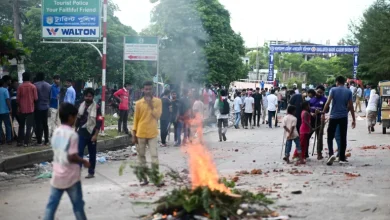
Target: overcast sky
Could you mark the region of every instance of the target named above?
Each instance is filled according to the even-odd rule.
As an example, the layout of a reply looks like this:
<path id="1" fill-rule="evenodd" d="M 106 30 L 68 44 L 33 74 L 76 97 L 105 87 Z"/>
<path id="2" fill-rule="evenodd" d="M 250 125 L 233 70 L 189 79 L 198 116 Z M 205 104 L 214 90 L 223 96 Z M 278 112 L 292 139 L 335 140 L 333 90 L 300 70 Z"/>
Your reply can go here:
<path id="1" fill-rule="evenodd" d="M 307 41 L 309 40 L 314 43 L 321 43 L 325 44 L 326 40 L 330 40 L 331 44 L 335 44 L 342 38 L 349 34 L 348 27 L 351 21 L 359 20 L 363 13 L 375 0 L 219 0 L 231 14 L 231 24 L 234 30 L 241 33 L 245 41 L 246 46 L 256 46 L 258 41 L 260 45 L 265 40 Z M 154 5 L 147 0 L 113 0 L 120 7 L 121 11 L 116 14 L 123 23 L 130 26 L 138 32 L 148 26 L 150 18 L 150 12 Z"/>

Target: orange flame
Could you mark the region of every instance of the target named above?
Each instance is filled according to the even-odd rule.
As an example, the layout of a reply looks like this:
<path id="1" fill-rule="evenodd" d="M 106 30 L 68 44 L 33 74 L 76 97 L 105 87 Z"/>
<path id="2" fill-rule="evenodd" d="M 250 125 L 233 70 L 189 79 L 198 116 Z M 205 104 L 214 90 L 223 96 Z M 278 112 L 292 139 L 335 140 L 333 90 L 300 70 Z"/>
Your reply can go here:
<path id="1" fill-rule="evenodd" d="M 202 135 L 202 120 L 198 113 L 191 121 L 191 125 L 196 125 L 196 132 L 198 133 L 198 137 L 191 142 L 186 149 L 189 155 L 189 161 L 190 175 L 192 183 L 192 188 L 194 189 L 198 187 L 207 187 L 212 190 L 216 190 L 227 193 L 231 193 L 230 189 L 223 184 L 218 182 L 219 178 L 216 167 L 209 152 L 203 144 Z"/>

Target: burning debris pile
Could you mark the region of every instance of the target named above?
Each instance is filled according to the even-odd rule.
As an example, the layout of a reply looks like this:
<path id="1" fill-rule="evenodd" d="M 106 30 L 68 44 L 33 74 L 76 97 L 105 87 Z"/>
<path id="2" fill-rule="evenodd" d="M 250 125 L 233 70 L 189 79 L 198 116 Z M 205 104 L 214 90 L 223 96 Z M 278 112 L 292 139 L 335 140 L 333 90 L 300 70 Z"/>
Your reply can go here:
<path id="1" fill-rule="evenodd" d="M 175 189 L 155 202 L 156 208 L 152 214 L 143 217 L 143 219 L 151 219 L 155 220 L 160 219 L 228 219 L 260 219 L 264 217 L 275 217 L 279 215 L 266 206 L 274 202 L 266 198 L 264 194 L 257 194 L 247 191 L 233 189 L 229 188 L 226 179 L 220 181 L 216 167 L 208 150 L 203 144 L 202 138 L 198 138 L 185 148 L 189 156 L 189 173 L 191 184 L 188 184 L 181 188 L 179 187 Z M 133 167 L 138 179 L 144 178 L 148 176 L 152 182 L 156 184 L 161 180 L 161 176 L 148 168 L 142 168 Z M 180 175 L 170 173 L 167 174 L 174 179 Z M 195 123 L 200 125 L 201 130 L 201 123 Z"/>

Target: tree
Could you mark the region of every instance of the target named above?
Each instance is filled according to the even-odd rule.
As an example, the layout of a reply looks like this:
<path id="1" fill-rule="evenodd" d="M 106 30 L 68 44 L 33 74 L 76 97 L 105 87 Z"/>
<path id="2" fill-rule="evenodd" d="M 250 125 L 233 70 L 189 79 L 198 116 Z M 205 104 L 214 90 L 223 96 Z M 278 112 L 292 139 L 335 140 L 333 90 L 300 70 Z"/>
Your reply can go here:
<path id="1" fill-rule="evenodd" d="M 380 80 L 386 80 L 390 79 L 390 40 L 389 36 L 390 24 L 390 2 L 387 0 L 377 0 L 366 10 L 359 22 L 351 24 L 350 29 L 353 35 L 359 43 L 360 49 L 360 63 L 358 71 L 358 76 L 363 79 L 367 80 L 371 82 L 376 82 Z"/>
<path id="2" fill-rule="evenodd" d="M 16 60 L 20 60 L 25 56 L 29 54 L 29 50 L 23 47 L 23 45 L 13 37 L 13 30 L 12 28 L 7 26 L 3 26 L 0 30 L 0 65 L 4 65 L 8 64 L 8 60 L 14 59 L 15 58 Z"/>
<path id="3" fill-rule="evenodd" d="M 32 52 L 30 59 L 26 60 L 27 69 L 33 72 L 42 71 L 48 73 L 49 77 L 55 74 L 58 74 L 65 78 L 79 79 L 86 80 L 93 77 L 96 81 L 100 81 L 101 75 L 101 59 L 97 51 L 89 45 L 85 44 L 53 44 L 41 42 L 41 9 L 33 7 L 26 13 L 29 23 L 23 26 L 24 38 L 23 40 L 25 44 Z M 121 85 L 122 80 L 123 36 L 127 35 L 138 35 L 131 27 L 122 24 L 114 14 L 118 7 L 110 1 L 108 9 L 107 52 L 107 81 Z M 148 71 L 147 63 L 138 62 L 126 63 L 126 80 L 132 82 L 134 85 L 141 84 L 145 77 L 151 80 L 152 76 Z M 101 50 L 101 45 L 96 46 Z"/>
<path id="4" fill-rule="evenodd" d="M 151 20 L 152 24 L 149 28 L 144 31 L 151 35 L 151 31 L 161 36 L 160 47 L 160 53 L 161 71 L 165 78 L 172 83 L 189 82 L 197 83 L 210 82 L 217 82 L 225 85 L 229 85 L 229 83 L 246 75 L 246 69 L 242 62 L 241 58 L 245 53 L 244 43 L 242 37 L 234 32 L 230 25 L 230 16 L 228 11 L 216 0 L 160 0 L 152 12 Z"/>

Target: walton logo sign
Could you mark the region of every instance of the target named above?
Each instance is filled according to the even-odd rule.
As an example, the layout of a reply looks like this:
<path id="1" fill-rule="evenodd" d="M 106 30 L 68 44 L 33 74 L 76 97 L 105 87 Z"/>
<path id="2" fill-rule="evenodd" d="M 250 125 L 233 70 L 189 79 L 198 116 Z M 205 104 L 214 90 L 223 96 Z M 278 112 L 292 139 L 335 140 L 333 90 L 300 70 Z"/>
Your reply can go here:
<path id="1" fill-rule="evenodd" d="M 58 32 L 59 28 L 57 28 L 53 29 L 55 28 L 48 29 L 50 28 L 46 28 L 47 31 L 50 36 L 56 36 L 57 32 Z"/>

